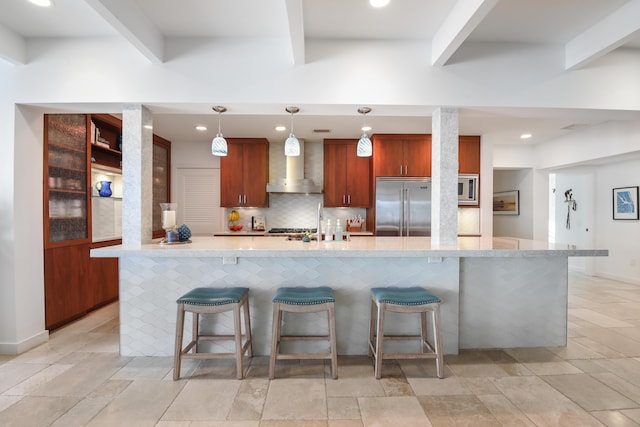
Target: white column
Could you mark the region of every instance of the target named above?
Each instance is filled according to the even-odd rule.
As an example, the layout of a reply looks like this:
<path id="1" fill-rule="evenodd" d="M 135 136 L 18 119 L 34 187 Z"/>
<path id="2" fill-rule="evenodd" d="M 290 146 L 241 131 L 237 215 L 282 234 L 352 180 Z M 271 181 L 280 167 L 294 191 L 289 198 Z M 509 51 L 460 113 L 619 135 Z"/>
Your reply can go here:
<path id="1" fill-rule="evenodd" d="M 457 209 L 458 201 L 457 194 L 458 164 L 458 109 L 441 107 L 435 110 L 432 117 L 432 241 L 437 244 L 446 245 L 457 245 Z"/>
<path id="2" fill-rule="evenodd" d="M 18 354 L 47 341 L 48 333 L 45 329 L 44 299 L 43 236 L 42 220 L 43 204 L 42 192 L 43 114 L 37 109 L 2 101 L 0 105 L 0 114 L 5 120 L 6 126 L 0 126 L 0 140 L 5 142 L 0 160 L 0 216 L 2 220 L 0 227 L 0 354 Z"/>
<path id="3" fill-rule="evenodd" d="M 123 246 L 138 247 L 151 241 L 152 235 L 152 160 L 153 148 L 152 113 L 145 107 L 140 104 L 126 105 L 123 111 L 123 213 L 122 222 Z"/>

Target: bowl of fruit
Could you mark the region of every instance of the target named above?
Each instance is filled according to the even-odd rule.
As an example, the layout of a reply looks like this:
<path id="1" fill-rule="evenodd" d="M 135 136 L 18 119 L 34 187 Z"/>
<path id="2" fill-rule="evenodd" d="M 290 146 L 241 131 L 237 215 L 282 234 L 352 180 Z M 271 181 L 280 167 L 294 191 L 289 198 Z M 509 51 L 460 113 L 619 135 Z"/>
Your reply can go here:
<path id="1" fill-rule="evenodd" d="M 243 226 L 237 223 L 240 219 L 240 215 L 238 211 L 234 210 L 232 211 L 231 211 L 228 217 L 228 224 L 229 230 L 234 231 L 238 231 L 242 230 Z"/>

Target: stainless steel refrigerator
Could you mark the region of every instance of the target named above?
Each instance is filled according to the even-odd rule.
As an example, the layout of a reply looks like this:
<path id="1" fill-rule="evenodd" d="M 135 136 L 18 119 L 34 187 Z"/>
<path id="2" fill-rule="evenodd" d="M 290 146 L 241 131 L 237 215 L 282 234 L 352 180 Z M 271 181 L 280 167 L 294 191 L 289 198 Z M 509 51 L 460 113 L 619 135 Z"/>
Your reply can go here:
<path id="1" fill-rule="evenodd" d="M 410 178 L 376 177 L 376 223 L 375 234 L 379 236 L 431 236 L 431 178 Z"/>

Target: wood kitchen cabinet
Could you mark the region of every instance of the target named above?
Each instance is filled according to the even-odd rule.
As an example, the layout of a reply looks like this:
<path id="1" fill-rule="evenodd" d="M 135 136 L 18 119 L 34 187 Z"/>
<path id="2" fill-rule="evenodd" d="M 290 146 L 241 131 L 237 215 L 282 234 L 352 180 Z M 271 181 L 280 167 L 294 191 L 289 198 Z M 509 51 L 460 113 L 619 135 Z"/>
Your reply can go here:
<path id="1" fill-rule="evenodd" d="M 384 135 L 373 135 L 372 139 L 373 147 L 373 161 L 374 177 L 380 176 L 403 177 L 418 177 L 431 176 L 431 135 L 426 134 L 422 135 L 382 134 Z"/>
<path id="2" fill-rule="evenodd" d="M 268 140 L 264 138 L 227 138 L 228 150 L 228 155 L 220 158 L 220 203 L 222 207 L 268 207 L 268 195 L 266 188 L 268 177 Z"/>
<path id="3" fill-rule="evenodd" d="M 480 136 L 459 136 L 459 174 L 480 174 Z"/>
<path id="4" fill-rule="evenodd" d="M 89 252 L 93 248 L 119 244 L 120 239 L 92 243 L 92 212 L 91 203 L 93 183 L 91 177 L 92 165 L 96 165 L 101 169 L 120 174 L 122 156 L 121 121 L 113 116 L 102 114 L 49 114 L 44 117 L 44 174 L 43 198 L 45 323 L 46 329 L 55 329 L 93 310 L 118 298 L 118 258 L 91 258 Z M 154 136 L 154 205 L 157 199 L 168 200 L 170 142 Z M 166 192 L 156 191 L 155 184 L 157 176 L 162 176 Z M 161 146 L 165 151 L 163 157 L 156 154 L 156 146 Z M 158 175 L 161 167 L 165 175 Z"/>
<path id="5" fill-rule="evenodd" d="M 357 139 L 324 139 L 324 207 L 348 207 L 369 208 L 371 199 L 370 173 L 371 167 L 371 157 L 357 157 Z"/>

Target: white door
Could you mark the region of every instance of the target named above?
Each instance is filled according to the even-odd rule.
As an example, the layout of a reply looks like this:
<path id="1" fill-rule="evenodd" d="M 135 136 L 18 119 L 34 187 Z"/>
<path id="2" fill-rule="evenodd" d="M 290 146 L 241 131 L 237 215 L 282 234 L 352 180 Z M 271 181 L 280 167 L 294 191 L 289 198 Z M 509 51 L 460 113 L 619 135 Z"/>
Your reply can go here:
<path id="1" fill-rule="evenodd" d="M 178 203 L 178 222 L 186 224 L 194 235 L 208 235 L 221 230 L 223 211 L 220 207 L 220 170 L 212 168 L 177 168 L 177 194 L 175 199 Z"/>

